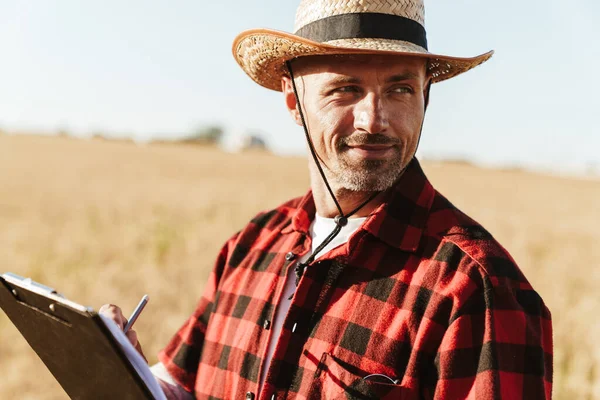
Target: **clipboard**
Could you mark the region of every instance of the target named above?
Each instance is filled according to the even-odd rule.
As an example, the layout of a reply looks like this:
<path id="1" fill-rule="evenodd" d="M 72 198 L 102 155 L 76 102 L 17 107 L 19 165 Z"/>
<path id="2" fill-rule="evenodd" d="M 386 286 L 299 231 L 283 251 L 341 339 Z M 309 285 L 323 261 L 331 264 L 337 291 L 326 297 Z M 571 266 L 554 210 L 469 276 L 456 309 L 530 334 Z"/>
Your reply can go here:
<path id="1" fill-rule="evenodd" d="M 132 358 L 123 345 L 131 344 L 119 342 L 118 335 L 123 333 L 110 320 L 106 320 L 92 309 L 68 300 L 51 288 L 11 273 L 0 275 L 0 306 L 22 335 L 44 363 L 71 399 L 111 399 L 144 400 L 165 399 L 162 390 L 158 396 L 155 388 L 151 389 L 140 373 Z"/>

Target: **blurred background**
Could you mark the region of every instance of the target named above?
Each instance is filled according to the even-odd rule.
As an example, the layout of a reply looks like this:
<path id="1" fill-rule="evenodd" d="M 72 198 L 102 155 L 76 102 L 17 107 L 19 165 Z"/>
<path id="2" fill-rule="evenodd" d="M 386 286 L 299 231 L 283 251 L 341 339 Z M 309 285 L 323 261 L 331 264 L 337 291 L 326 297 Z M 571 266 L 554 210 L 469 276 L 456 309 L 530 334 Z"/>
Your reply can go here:
<path id="1" fill-rule="evenodd" d="M 181 1 L 0 1 L 0 272 L 11 271 L 50 284 L 76 301 L 96 308 L 109 301 L 131 310 L 145 292 L 152 300 L 136 325 L 150 362 L 193 309 L 221 244 L 256 214 L 307 191 L 306 154 L 302 131 L 289 118 L 280 94 L 257 86 L 242 72 L 231 56 L 231 41 L 244 29 L 263 27 L 292 31 L 297 1 L 272 0 L 215 2 Z M 599 319 L 600 259 L 600 131 L 598 124 L 600 81 L 594 67 L 600 63 L 600 2 L 544 0 L 490 2 L 426 1 L 426 24 L 431 51 L 469 57 L 493 49 L 497 52 L 490 62 L 450 81 L 434 85 L 419 152 L 425 171 L 435 186 L 465 212 L 483 224 L 509 250 L 553 313 L 555 350 L 554 398 L 561 399 L 600 399 L 600 323 Z M 61 399 L 67 397 L 6 317 L 0 312 L 0 369 L 4 377 L 0 390 L 1 399 Z"/>

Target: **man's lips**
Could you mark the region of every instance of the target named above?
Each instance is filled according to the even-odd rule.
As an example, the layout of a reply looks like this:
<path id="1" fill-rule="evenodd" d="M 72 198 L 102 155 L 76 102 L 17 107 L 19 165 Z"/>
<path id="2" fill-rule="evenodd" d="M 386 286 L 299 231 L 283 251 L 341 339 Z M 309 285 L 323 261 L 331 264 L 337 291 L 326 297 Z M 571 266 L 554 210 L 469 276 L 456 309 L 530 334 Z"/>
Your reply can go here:
<path id="1" fill-rule="evenodd" d="M 358 145 L 348 145 L 348 151 L 351 153 L 364 158 L 380 158 L 385 157 L 395 151 L 395 145 L 391 144 L 362 144 Z"/>

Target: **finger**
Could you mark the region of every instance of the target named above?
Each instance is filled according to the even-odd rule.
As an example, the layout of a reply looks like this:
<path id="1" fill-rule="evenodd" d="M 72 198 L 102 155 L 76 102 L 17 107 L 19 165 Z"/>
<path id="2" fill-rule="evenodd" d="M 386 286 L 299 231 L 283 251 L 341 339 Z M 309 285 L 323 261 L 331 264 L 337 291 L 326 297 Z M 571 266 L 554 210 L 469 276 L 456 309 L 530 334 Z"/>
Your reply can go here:
<path id="1" fill-rule="evenodd" d="M 130 342 L 138 352 L 144 359 L 147 363 L 147 360 L 144 354 L 142 349 L 141 344 L 138 339 L 137 334 L 134 330 L 129 330 L 126 334 L 127 337 Z"/>
<path id="2" fill-rule="evenodd" d="M 121 310 L 118 306 L 111 304 L 106 304 L 101 307 L 99 311 L 101 314 L 115 322 L 122 330 L 126 322 L 125 318 L 123 315 Z"/>
<path id="3" fill-rule="evenodd" d="M 125 334 L 131 344 L 135 347 L 138 345 L 138 341 L 137 334 L 136 330 L 130 329 Z"/>
<path id="4" fill-rule="evenodd" d="M 148 362 L 148 361 L 145 356 L 142 349 L 141 344 L 138 340 L 136 347 L 135 345 L 136 350 L 139 352 L 139 353 L 144 359 L 146 362 L 147 364 Z"/>
<path id="5" fill-rule="evenodd" d="M 117 306 L 112 304 L 105 304 L 100 308 L 99 313 L 115 322 L 116 326 L 117 324 L 122 330 L 127 323 L 127 319 L 124 316 L 121 309 Z"/>

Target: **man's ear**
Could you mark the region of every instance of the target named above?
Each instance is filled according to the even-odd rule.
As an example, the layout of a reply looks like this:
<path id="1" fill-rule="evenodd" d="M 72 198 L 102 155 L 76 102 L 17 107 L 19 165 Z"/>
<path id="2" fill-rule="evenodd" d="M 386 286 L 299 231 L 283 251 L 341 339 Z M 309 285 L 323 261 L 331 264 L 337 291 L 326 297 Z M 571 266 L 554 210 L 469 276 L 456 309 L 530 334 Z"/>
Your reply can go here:
<path id="1" fill-rule="evenodd" d="M 281 81 L 282 89 L 283 94 L 286 107 L 296 124 L 302 126 L 302 122 L 298 110 L 296 97 L 293 88 L 292 82 L 290 77 L 284 76 Z"/>

